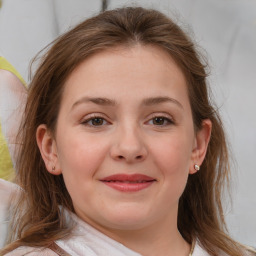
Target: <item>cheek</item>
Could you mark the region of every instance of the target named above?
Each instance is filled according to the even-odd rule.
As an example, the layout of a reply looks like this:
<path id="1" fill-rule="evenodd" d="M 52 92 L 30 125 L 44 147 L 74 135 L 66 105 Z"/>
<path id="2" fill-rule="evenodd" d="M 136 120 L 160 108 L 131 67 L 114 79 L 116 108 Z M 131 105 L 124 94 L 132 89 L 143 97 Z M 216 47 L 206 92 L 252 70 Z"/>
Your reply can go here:
<path id="1" fill-rule="evenodd" d="M 162 143 L 155 143 L 153 148 L 151 149 L 154 151 L 153 155 L 155 155 L 155 159 L 157 166 L 161 167 L 162 170 L 168 175 L 173 175 L 178 174 L 183 172 L 188 173 L 188 171 L 191 155 L 191 147 L 192 149 L 191 143 L 187 143 L 189 142 L 185 139 L 182 139 L 177 136 L 172 136 L 174 137 L 169 136 L 171 137 L 167 139 Z"/>
<path id="2" fill-rule="evenodd" d="M 91 192 L 94 191 L 94 181 L 95 175 L 100 168 L 106 154 L 108 145 L 105 140 L 98 140 L 89 136 L 79 136 L 79 134 L 75 134 L 71 139 L 68 135 L 59 144 L 59 149 L 60 149 L 58 157 L 64 180 L 65 184 L 70 195 L 72 199 L 74 205 L 81 204 L 85 201 L 89 202 L 91 196 L 87 197 L 87 195 L 91 195 Z"/>
<path id="3" fill-rule="evenodd" d="M 81 137 L 79 133 L 73 136 L 72 137 L 66 135 L 66 139 L 62 140 L 59 145 L 58 156 L 60 162 L 60 166 L 62 170 L 64 176 L 67 175 L 73 176 L 75 179 L 77 175 L 82 176 L 89 176 L 87 175 L 93 176 L 99 167 L 105 156 L 107 152 L 107 148 L 108 146 L 106 142 L 102 139 L 98 139 L 93 136 L 85 136 L 81 133 Z M 75 173 L 76 175 L 72 175 Z"/>
<path id="4" fill-rule="evenodd" d="M 191 140 L 186 139 L 186 136 L 183 135 L 183 137 L 177 135 L 175 136 L 171 136 L 160 143 L 160 142 L 154 144 L 153 153 L 155 165 L 159 170 L 161 174 L 162 178 L 166 191 L 174 198 L 179 198 L 185 188 L 189 172 L 189 170 L 191 155 L 192 146 L 190 142 Z"/>

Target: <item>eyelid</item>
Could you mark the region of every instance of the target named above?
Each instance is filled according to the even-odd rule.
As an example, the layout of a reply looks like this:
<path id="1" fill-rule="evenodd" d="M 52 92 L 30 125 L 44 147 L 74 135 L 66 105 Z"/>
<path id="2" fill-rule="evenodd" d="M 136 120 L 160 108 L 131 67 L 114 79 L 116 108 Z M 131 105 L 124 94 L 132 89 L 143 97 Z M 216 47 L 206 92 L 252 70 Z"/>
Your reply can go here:
<path id="1" fill-rule="evenodd" d="M 84 125 L 88 124 L 88 126 L 92 126 L 94 125 L 89 125 L 88 122 L 92 120 L 97 118 L 102 119 L 108 124 L 110 124 L 110 120 L 109 122 L 108 119 L 104 114 L 100 113 L 93 113 L 89 114 L 83 117 L 80 121 L 80 123 Z M 107 125 L 105 124 L 101 125 L 99 125 L 99 127 L 102 126 Z M 96 127 L 98 126 L 93 126 Z"/>
<path id="2" fill-rule="evenodd" d="M 92 113 L 87 115 L 82 118 L 81 117 L 80 123 L 86 125 L 87 123 L 89 127 L 90 126 L 96 127 L 96 125 L 89 125 L 88 123 L 89 121 L 97 118 L 102 119 L 107 123 L 100 125 L 99 126 L 99 127 L 107 124 L 111 124 L 108 117 L 106 117 L 106 115 L 102 113 Z M 176 123 L 173 117 L 168 113 L 161 112 L 157 112 L 155 113 L 151 113 L 147 118 L 145 123 L 147 123 L 153 119 L 159 117 L 159 118 L 161 117 L 165 118 L 168 122 L 167 126 L 168 125 L 174 124 Z M 167 125 L 163 125 L 161 126 L 166 126 Z M 158 125 L 160 126 L 162 125 Z"/>
<path id="3" fill-rule="evenodd" d="M 150 114 L 150 115 L 147 119 L 146 123 L 150 121 L 155 118 L 160 117 L 162 117 L 169 121 L 169 125 L 177 123 L 175 121 L 175 120 L 170 114 L 162 112 L 156 112 L 158 113 L 154 113 Z"/>

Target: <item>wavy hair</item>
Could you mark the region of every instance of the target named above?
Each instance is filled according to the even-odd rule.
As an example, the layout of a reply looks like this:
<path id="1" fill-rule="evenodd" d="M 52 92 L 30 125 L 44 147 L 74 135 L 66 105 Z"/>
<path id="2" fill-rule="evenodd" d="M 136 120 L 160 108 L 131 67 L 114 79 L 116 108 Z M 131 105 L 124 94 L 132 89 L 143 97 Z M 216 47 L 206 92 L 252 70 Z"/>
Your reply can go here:
<path id="1" fill-rule="evenodd" d="M 195 129 L 200 129 L 204 119 L 210 119 L 212 123 L 212 132 L 207 153 L 200 172 L 189 176 L 185 190 L 180 199 L 178 213 L 178 228 L 184 239 L 190 244 L 195 237 L 211 256 L 217 256 L 221 250 L 229 255 L 236 256 L 242 255 L 242 246 L 231 239 L 227 234 L 222 204 L 223 189 L 228 185 L 230 178 L 229 153 L 222 123 L 218 113 L 209 99 L 209 94 L 206 82 L 207 75 L 206 66 L 197 52 L 192 41 L 175 22 L 158 11 L 136 7 L 127 7 L 104 12 L 83 22 L 58 38 L 44 55 L 29 87 L 28 99 L 25 111 L 24 123 L 21 127 L 22 147 L 18 162 L 17 182 L 24 191 L 19 194 L 18 202 L 15 206 L 12 227 L 12 235 L 9 240 L 10 244 L 2 252 L 10 251 L 21 245 L 48 247 L 55 240 L 65 237 L 69 228 L 64 220 L 60 205 L 74 212 L 72 201 L 65 186 L 62 175 L 55 176 L 48 173 L 38 149 L 35 137 L 37 127 L 41 124 L 45 124 L 54 133 L 64 85 L 67 78 L 80 63 L 93 54 L 118 46 L 151 45 L 161 48 L 174 59 L 185 75 L 192 112 Z"/>

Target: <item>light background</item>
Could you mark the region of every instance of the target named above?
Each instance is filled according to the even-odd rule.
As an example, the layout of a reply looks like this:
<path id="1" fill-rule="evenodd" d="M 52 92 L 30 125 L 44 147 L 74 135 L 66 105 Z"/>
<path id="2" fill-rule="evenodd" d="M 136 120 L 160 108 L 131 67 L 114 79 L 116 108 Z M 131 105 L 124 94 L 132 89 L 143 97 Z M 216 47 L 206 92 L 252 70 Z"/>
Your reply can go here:
<path id="1" fill-rule="evenodd" d="M 220 109 L 236 163 L 236 168 L 234 168 L 233 207 L 227 206 L 225 211 L 230 232 L 233 237 L 243 243 L 256 247 L 256 118 L 256 0 L 145 0 L 137 1 L 109 0 L 109 9 L 121 6 L 135 4 L 158 9 L 176 20 L 194 39 L 205 51 L 211 67 L 211 74 L 209 80 L 217 105 Z M 4 0 L 0 12 L 0 53 L 12 63 L 27 81 L 30 60 L 44 47 L 59 35 L 78 22 L 99 12 L 102 4 L 100 0 Z"/>

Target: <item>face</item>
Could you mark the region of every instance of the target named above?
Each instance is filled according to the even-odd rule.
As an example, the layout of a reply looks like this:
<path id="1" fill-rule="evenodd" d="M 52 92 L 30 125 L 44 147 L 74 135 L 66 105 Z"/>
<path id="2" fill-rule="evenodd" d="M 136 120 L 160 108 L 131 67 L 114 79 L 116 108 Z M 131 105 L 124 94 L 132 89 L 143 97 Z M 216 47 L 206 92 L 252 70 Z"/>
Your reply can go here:
<path id="1" fill-rule="evenodd" d="M 182 72 L 169 55 L 161 50 L 152 46 L 138 46 L 131 48 L 118 48 L 99 53 L 86 60 L 73 71 L 66 82 L 57 123 L 55 138 L 49 136 L 45 127 L 41 126 L 38 131 L 38 142 L 48 170 L 55 166 L 55 174 L 62 173 L 67 189 L 71 196 L 76 214 L 85 221 L 105 229 L 117 229 L 121 230 L 138 229 L 149 226 L 155 223 L 177 221 L 178 202 L 187 182 L 188 175 L 194 173 L 194 164 L 202 164 L 205 148 L 205 139 L 204 132 L 195 134 L 185 78 Z M 48 145 L 44 153 L 44 145 Z"/>

